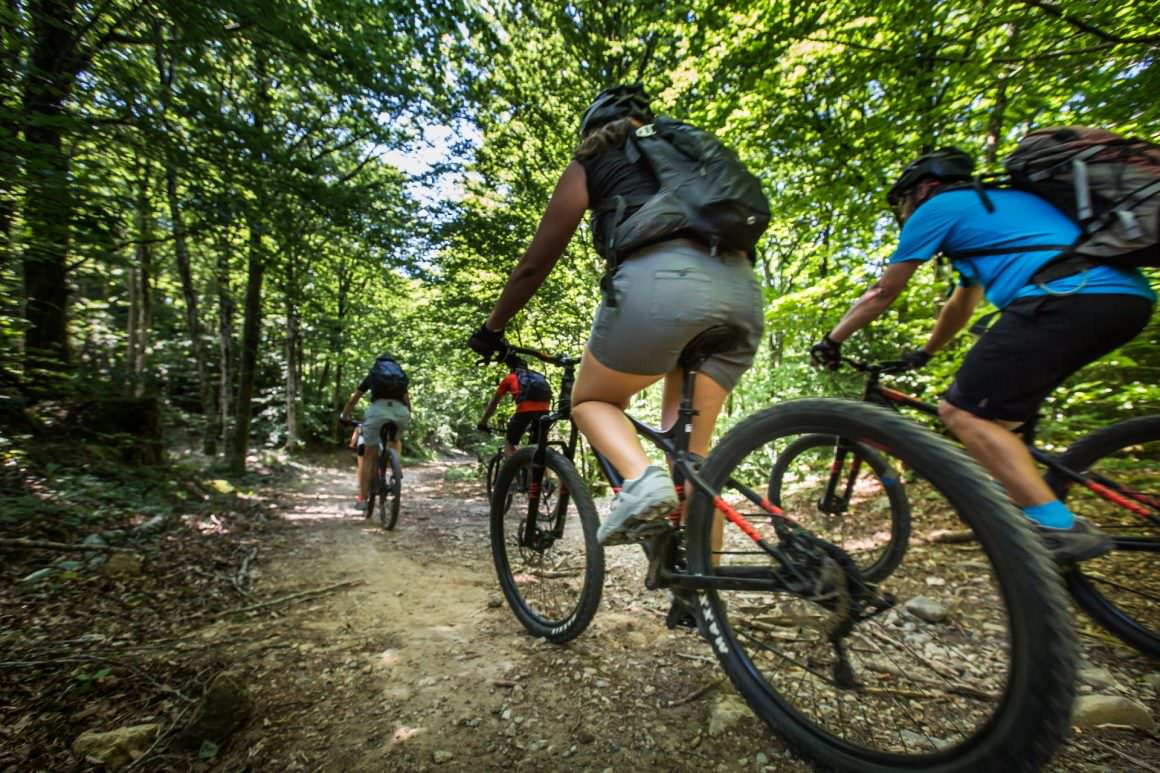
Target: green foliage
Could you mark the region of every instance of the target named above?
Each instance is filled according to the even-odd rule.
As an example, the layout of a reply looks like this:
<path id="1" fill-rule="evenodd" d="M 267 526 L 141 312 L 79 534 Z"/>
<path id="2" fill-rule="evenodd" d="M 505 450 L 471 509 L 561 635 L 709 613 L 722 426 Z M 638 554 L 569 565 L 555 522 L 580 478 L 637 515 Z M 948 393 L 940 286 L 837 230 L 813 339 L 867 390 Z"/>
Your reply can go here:
<path id="1" fill-rule="evenodd" d="M 53 395 L 82 387 L 166 397 L 171 422 L 218 453 L 246 407 L 252 440 L 265 447 L 346 441 L 334 418 L 378 352 L 393 351 L 411 375 L 414 418 L 404 446 L 411 459 L 452 447 L 486 447 L 473 428 L 502 371 L 476 367 L 463 341 L 487 313 L 535 230 L 552 189 L 574 150 L 579 117 L 593 95 L 610 83 L 639 80 L 655 95 L 657 109 L 716 131 L 764 181 L 774 213 L 755 266 L 766 298 L 766 332 L 755 364 L 727 403 L 722 428 L 774 401 L 807 395 L 859 393 L 859 379 L 813 371 L 805 353 L 882 270 L 897 234 L 882 196 L 900 166 L 920 151 L 952 143 L 976 152 L 991 171 L 1027 127 L 1071 121 L 1153 136 L 1160 122 L 1154 12 L 1144 4 L 904 2 L 812 4 L 772 0 L 603 3 L 320 0 L 114 2 L 64 11 L 49 4 L 18 4 L 0 12 L 0 161 L 0 390 L 17 395 L 17 381 L 51 383 Z M 1131 345 L 1080 373 L 1045 405 L 1046 433 L 1075 433 L 1122 416 L 1160 410 L 1158 321 Z M 554 352 L 580 353 L 586 341 L 602 269 L 585 223 L 529 306 L 508 327 L 512 340 Z M 888 314 L 846 346 L 864 359 L 889 358 L 922 343 L 951 277 L 934 265 L 922 268 Z M 34 257 L 60 248 L 67 259 L 54 287 L 62 293 L 70 369 L 26 353 L 30 283 L 44 268 Z M 964 335 L 922 371 L 897 379 L 900 386 L 933 398 L 945 389 L 971 340 Z M 46 202 L 47 178 L 33 173 L 59 161 L 28 127 L 55 129 L 68 160 L 67 185 Z M 42 75 L 63 76 L 57 111 L 30 108 L 25 96 Z M 54 28 L 78 33 L 59 58 L 36 58 L 42 36 Z M 13 503 L 21 513 L 75 512 L 67 493 L 59 500 L 33 497 Z M 443 157 L 434 157 L 423 136 L 442 124 L 452 132 Z M 95 494 L 86 475 L 70 472 L 59 483 L 81 497 Z M 647 418 L 658 415 L 658 390 L 650 390 L 633 407 Z M 252 406 L 240 373 L 253 360 Z"/>

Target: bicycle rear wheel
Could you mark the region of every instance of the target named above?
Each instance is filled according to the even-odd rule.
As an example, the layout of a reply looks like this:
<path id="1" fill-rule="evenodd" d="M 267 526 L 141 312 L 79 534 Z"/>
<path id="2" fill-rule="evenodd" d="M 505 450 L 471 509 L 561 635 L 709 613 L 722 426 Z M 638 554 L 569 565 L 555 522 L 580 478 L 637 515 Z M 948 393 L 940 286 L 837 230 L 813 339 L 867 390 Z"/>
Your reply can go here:
<path id="1" fill-rule="evenodd" d="M 799 523 L 824 539 L 843 548 L 857 562 L 867 580 L 877 581 L 889 575 L 903 559 L 910 534 L 910 508 L 900 476 L 881 455 L 868 446 L 826 435 L 804 435 L 790 443 L 777 455 L 770 472 L 767 495 L 773 504 L 793 513 Z"/>
<path id="2" fill-rule="evenodd" d="M 921 770 L 942 773 L 973 773 L 980 770 L 1033 771 L 1049 760 L 1069 728 L 1075 676 L 1075 643 L 1064 599 L 1048 557 L 1012 506 L 960 451 L 923 428 L 874 405 L 840 400 L 806 400 L 784 403 L 743 420 L 712 451 L 700 472 L 707 483 L 756 530 L 751 536 L 727 522 L 719 549 L 712 546 L 714 503 L 698 491 L 690 509 L 688 553 L 692 572 L 743 585 L 735 578 L 765 580 L 766 589 L 699 589 L 696 602 L 714 651 L 735 686 L 756 713 L 797 752 L 823 768 L 868 773 Z M 853 563 L 797 526 L 777 519 L 737 493 L 743 488 L 762 492 L 778 453 L 802 438 L 819 434 L 853 439 L 877 450 L 894 469 L 904 465 L 916 473 L 911 500 L 925 520 L 952 519 L 970 529 L 976 542 L 968 545 L 912 545 L 895 571 L 877 586 L 862 584 Z M 783 569 L 752 541 L 756 535 L 777 546 L 795 570 Z M 802 574 L 806 577 L 794 593 L 789 588 Z"/>
<path id="3" fill-rule="evenodd" d="M 568 641 L 584 631 L 596 613 L 602 593 L 604 570 L 602 549 L 597 540 L 598 518 L 589 492 L 568 458 L 547 450 L 541 485 L 534 485 L 533 464 L 536 447 L 519 449 L 500 469 L 491 503 L 490 530 L 492 554 L 501 588 L 515 616 L 531 634 L 557 643 Z"/>
<path id="4" fill-rule="evenodd" d="M 1160 416 L 1149 416 L 1109 425 L 1079 440 L 1058 457 L 1061 465 L 1090 478 L 1136 492 L 1127 498 L 1151 513 L 1149 518 L 1136 514 L 1082 485 L 1069 483 L 1057 472 L 1049 470 L 1046 476 L 1048 484 L 1073 512 L 1090 520 L 1113 537 L 1115 549 L 1107 555 L 1066 567 L 1063 577 L 1075 602 L 1100 626 L 1145 654 L 1160 658 L 1160 593 L 1155 588 L 1160 561 Z"/>
<path id="5" fill-rule="evenodd" d="M 385 448 L 386 461 L 384 473 L 383 492 L 380 498 L 382 503 L 379 510 L 380 522 L 384 529 L 389 531 L 394 529 L 399 515 L 402 477 L 400 458 L 393 448 Z"/>

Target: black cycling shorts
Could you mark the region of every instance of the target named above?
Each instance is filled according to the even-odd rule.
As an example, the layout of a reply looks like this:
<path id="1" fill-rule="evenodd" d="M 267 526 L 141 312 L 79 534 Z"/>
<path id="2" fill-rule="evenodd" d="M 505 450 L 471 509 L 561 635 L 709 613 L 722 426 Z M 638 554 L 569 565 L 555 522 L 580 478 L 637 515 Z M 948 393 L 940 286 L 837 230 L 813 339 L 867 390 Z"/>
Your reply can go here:
<path id="1" fill-rule="evenodd" d="M 519 445 L 521 438 L 525 432 L 529 432 L 529 444 L 538 444 L 537 430 L 540 426 L 537 420 L 541 417 L 546 415 L 547 411 L 529 411 L 527 412 L 517 413 L 509 420 L 505 436 L 508 443 L 514 446 Z"/>
<path id="2" fill-rule="evenodd" d="M 1143 297 L 1123 294 L 1086 294 L 1063 296 L 1046 296 L 1017 300 L 1004 309 L 998 321 L 986 331 L 966 356 L 945 399 L 954 406 L 985 419 L 1025 422 L 1033 420 L 1042 401 L 1065 380 L 1082 367 L 1128 342 L 1146 326 L 1152 313 L 1152 303 Z"/>

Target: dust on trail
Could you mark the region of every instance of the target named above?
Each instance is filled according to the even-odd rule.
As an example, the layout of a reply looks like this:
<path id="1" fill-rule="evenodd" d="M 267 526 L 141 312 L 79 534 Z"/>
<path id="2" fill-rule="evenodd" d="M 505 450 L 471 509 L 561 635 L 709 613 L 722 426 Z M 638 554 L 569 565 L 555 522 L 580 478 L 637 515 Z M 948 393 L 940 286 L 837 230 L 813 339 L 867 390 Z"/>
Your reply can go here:
<path id="1" fill-rule="evenodd" d="M 220 638 L 222 664 L 242 672 L 255 700 L 255 717 L 224 753 L 225 769 L 357 771 L 475 770 L 808 770 L 799 761 L 785 758 L 782 744 L 739 703 L 703 642 L 688 630 L 670 631 L 663 626 L 665 595 L 644 590 L 639 578 L 611 578 L 595 622 L 579 639 L 561 648 L 529 637 L 503 603 L 489 553 L 486 502 L 479 482 L 447 480 L 448 471 L 475 461 L 465 458 L 406 468 L 402 509 L 396 530 L 385 533 L 351 508 L 352 469 L 305 468 L 284 516 L 290 527 L 262 548 L 261 595 L 271 597 L 352 581 L 361 584 L 283 609 L 283 614 L 214 627 L 204 635 Z M 627 584 L 641 590 L 622 593 Z"/>

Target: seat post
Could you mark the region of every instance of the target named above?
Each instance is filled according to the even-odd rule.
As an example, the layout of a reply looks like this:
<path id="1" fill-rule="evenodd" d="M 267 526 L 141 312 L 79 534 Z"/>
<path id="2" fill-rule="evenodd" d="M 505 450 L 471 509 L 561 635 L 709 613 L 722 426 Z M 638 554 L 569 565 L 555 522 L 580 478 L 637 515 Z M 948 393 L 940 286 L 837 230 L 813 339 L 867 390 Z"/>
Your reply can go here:
<path id="1" fill-rule="evenodd" d="M 674 434 L 674 444 L 678 452 L 687 453 L 689 449 L 689 441 L 692 429 L 692 420 L 697 414 L 693 401 L 696 375 L 698 371 L 694 368 L 686 368 L 684 372 L 681 398 L 678 409 L 677 421 L 678 425 Z"/>

